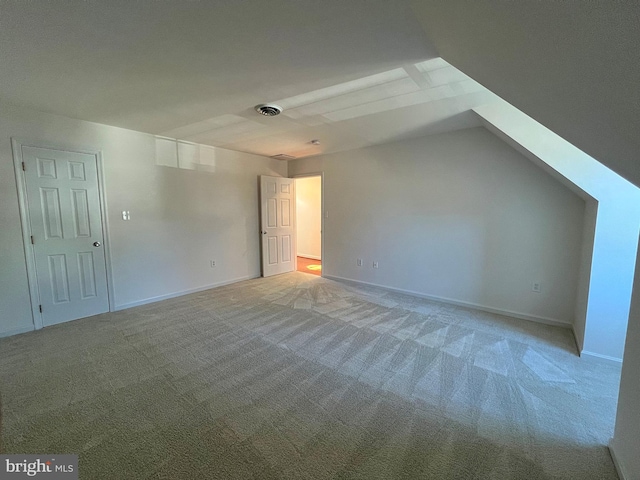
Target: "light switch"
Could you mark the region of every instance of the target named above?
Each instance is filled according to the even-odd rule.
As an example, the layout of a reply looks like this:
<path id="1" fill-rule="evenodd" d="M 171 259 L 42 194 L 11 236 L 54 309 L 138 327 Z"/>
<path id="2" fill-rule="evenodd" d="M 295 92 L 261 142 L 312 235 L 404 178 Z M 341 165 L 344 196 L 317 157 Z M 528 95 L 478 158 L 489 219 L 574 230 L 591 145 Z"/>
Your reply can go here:
<path id="1" fill-rule="evenodd" d="M 125 220 L 130 220 L 130 212 L 128 211 L 122 211 L 122 219 Z"/>

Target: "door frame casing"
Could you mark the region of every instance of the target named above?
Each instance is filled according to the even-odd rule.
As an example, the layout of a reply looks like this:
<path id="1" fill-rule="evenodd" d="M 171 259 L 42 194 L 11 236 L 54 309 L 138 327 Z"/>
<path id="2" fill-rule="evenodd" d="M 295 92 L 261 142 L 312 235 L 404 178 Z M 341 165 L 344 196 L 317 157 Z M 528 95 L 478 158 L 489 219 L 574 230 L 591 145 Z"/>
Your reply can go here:
<path id="1" fill-rule="evenodd" d="M 321 177 L 321 260 L 323 268 L 320 273 L 320 277 L 324 277 L 325 253 L 325 219 L 326 215 L 325 210 L 325 188 L 324 171 L 319 172 L 307 173 L 293 175 L 289 177 L 294 179 L 312 177 Z M 297 234 L 296 236 L 296 270 L 297 268 Z M 296 190 L 296 202 L 297 200 L 297 188 Z M 297 221 L 296 223 L 296 230 L 297 228 Z"/>
<path id="2" fill-rule="evenodd" d="M 40 302 L 35 261 L 35 250 L 30 239 L 31 233 L 25 173 L 22 169 L 23 158 L 22 153 L 22 147 L 30 147 L 93 155 L 96 159 L 98 190 L 99 198 L 102 234 L 105 257 L 105 267 L 107 287 L 107 296 L 109 311 L 114 311 L 114 297 L 112 277 L 112 266 L 110 248 L 110 241 L 105 188 L 102 151 L 89 148 L 58 144 L 46 141 L 34 141 L 20 138 L 12 137 L 11 142 L 13 154 L 19 210 L 25 258 L 33 325 L 35 330 L 43 329 L 43 321 L 42 314 L 39 309 Z"/>

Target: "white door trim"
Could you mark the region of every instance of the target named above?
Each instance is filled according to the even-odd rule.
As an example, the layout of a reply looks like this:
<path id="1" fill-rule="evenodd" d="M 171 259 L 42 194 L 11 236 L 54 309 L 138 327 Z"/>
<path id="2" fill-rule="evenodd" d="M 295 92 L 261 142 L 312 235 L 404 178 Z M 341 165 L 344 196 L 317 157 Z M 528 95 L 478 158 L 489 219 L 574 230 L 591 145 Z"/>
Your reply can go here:
<path id="1" fill-rule="evenodd" d="M 97 163 L 98 188 L 101 212 L 103 243 L 104 248 L 109 311 L 114 311 L 113 299 L 112 268 L 110 249 L 110 241 L 108 224 L 107 205 L 104 184 L 104 176 L 102 152 L 91 148 L 80 148 L 66 145 L 54 144 L 50 142 L 41 142 L 12 137 L 11 141 L 12 145 L 18 200 L 27 273 L 34 329 L 43 329 L 43 320 L 39 307 L 40 303 L 35 262 L 35 251 L 31 241 L 30 222 L 26 189 L 26 179 L 22 167 L 22 147 L 29 147 L 42 148 L 94 155 Z"/>
<path id="2" fill-rule="evenodd" d="M 325 189 L 324 172 L 322 170 L 321 172 L 298 174 L 290 177 L 295 179 L 300 178 L 310 177 L 314 177 L 321 176 L 321 259 L 323 267 L 321 271 L 321 276 L 324 277 L 325 275 L 324 267 L 325 263 L 325 215 Z M 296 246 L 296 263 L 297 261 L 297 244 Z M 296 264 L 296 270 L 297 268 L 297 262 Z M 296 193 L 297 196 L 297 190 Z"/>

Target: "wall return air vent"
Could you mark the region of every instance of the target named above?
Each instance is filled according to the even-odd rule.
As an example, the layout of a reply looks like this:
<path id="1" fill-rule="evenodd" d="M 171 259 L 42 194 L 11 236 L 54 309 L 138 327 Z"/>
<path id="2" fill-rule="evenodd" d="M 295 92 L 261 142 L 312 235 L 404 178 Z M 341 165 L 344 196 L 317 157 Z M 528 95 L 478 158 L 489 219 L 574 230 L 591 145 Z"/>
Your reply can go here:
<path id="1" fill-rule="evenodd" d="M 269 116 L 269 117 L 278 115 L 282 112 L 282 108 L 280 106 L 273 104 L 260 104 L 255 107 L 255 110 L 259 113 L 265 116 Z"/>

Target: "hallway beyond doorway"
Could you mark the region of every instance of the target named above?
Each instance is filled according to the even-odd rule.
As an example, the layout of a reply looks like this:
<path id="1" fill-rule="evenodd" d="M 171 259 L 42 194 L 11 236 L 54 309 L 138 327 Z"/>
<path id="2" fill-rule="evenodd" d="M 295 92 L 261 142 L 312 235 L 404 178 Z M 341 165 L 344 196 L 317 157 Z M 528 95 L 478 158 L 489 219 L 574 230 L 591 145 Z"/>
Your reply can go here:
<path id="1" fill-rule="evenodd" d="M 321 260 L 316 260 L 304 257 L 298 256 L 297 259 L 297 271 L 316 275 L 321 276 L 322 266 Z"/>

